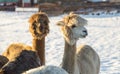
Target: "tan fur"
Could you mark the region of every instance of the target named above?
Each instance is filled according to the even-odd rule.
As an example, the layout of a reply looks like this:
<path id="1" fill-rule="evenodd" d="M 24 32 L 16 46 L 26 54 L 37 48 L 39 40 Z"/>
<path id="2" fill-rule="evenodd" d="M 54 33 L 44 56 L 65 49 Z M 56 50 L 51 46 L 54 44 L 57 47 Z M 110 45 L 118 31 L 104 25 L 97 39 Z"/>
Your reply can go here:
<path id="1" fill-rule="evenodd" d="M 11 44 L 3 54 L 5 56 L 10 60 L 14 59 L 15 58 L 20 54 L 22 50 L 31 50 L 37 52 L 38 55 L 40 59 L 42 65 L 46 64 L 45 63 L 45 37 L 49 32 L 49 20 L 47 14 L 43 12 L 39 12 L 35 14 L 34 14 L 30 17 L 29 22 L 30 24 L 29 29 L 33 37 L 33 43 L 32 47 L 24 44 L 22 43 L 15 43 Z"/>
<path id="2" fill-rule="evenodd" d="M 2 68 L 2 66 L 6 64 L 8 61 L 8 59 L 4 56 L 0 55 L 0 68 Z"/>
<path id="3" fill-rule="evenodd" d="M 18 55 L 19 57 L 19 55 L 22 51 L 23 50 L 32 50 L 32 47 L 24 44 L 22 43 L 14 43 L 9 46 L 8 47 L 6 51 L 2 53 L 4 54 L 3 55 L 9 59 L 10 60 L 11 60 L 17 57 Z"/>
<path id="4" fill-rule="evenodd" d="M 41 65 L 45 65 L 45 38 L 40 39 L 42 40 L 38 39 L 33 39 L 33 43 L 32 41 L 33 47 L 32 48 L 36 51 L 40 59 L 41 63 Z"/>
<path id="5" fill-rule="evenodd" d="M 40 13 L 37 13 L 31 16 L 29 20 L 30 25 L 29 28 L 30 31 L 33 37 L 33 49 L 37 51 L 35 52 L 37 52 L 39 57 L 41 61 L 41 64 L 44 65 L 45 65 L 45 37 L 49 32 L 49 20 L 47 14 L 43 12 L 38 12 Z"/>
<path id="6" fill-rule="evenodd" d="M 29 20 L 30 25 L 29 29 L 32 34 L 32 36 L 36 39 L 41 39 L 46 36 L 49 32 L 49 24 L 48 26 L 49 20 L 47 14 L 43 12 L 38 12 L 40 13 L 37 13 L 31 16 Z"/>
<path id="7" fill-rule="evenodd" d="M 87 23 L 87 20 L 84 19 L 78 15 L 73 13 L 68 14 L 70 15 L 64 17 L 63 20 L 58 22 L 57 25 L 61 26 L 61 30 L 64 38 L 65 40 L 64 54 L 62 64 L 62 68 L 66 70 L 69 74 L 99 74 L 100 64 L 100 60 L 98 55 L 94 50 L 94 49 L 87 45 L 84 45 L 80 47 L 77 50 L 76 47 L 76 43 L 79 38 L 84 38 L 88 35 L 87 32 L 86 28 L 84 27 Z"/>

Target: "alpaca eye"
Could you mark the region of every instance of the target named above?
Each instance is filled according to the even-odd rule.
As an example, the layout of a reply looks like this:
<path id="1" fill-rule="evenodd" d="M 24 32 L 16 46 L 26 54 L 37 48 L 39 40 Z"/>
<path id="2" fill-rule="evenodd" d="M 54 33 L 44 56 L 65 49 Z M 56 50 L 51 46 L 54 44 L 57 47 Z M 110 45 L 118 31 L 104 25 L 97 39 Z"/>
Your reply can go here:
<path id="1" fill-rule="evenodd" d="M 48 25 L 46 21 L 43 22 L 45 23 L 43 24 Z"/>
<path id="2" fill-rule="evenodd" d="M 74 28 L 77 26 L 75 25 L 70 26 L 73 28 Z"/>
<path id="3" fill-rule="evenodd" d="M 43 20 L 39 20 L 40 23 L 43 23 Z"/>

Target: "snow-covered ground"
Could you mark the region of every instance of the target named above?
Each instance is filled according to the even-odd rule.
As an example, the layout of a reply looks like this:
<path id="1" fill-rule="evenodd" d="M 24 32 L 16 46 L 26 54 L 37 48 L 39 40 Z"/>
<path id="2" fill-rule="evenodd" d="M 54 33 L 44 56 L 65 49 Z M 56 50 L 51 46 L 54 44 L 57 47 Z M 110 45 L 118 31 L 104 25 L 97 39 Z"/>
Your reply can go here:
<path id="1" fill-rule="evenodd" d="M 101 14 L 100 16 L 96 15 L 80 15 L 84 18 L 88 20 L 88 26 L 85 27 L 89 30 L 88 31 L 89 35 L 84 39 L 80 39 L 77 44 L 78 46 L 82 44 L 84 44 L 91 45 L 99 55 L 101 60 L 101 67 L 100 74 L 120 74 L 120 12 L 119 14 L 115 14 L 115 13 L 113 14 Z M 24 43 L 30 45 L 32 45 L 32 37 L 28 29 L 29 25 L 28 20 L 31 15 L 35 13 L 31 12 L 0 12 L 0 55 L 7 48 L 9 44 L 16 42 L 19 42 Z M 50 21 L 50 32 L 47 36 L 46 41 L 46 64 L 49 65 L 54 65 L 59 66 L 62 60 L 64 45 L 64 41 L 62 36 L 60 32 L 60 30 L 58 26 L 56 26 L 56 22 L 60 20 L 64 17 L 65 14 L 63 15 L 53 17 L 49 17 Z"/>

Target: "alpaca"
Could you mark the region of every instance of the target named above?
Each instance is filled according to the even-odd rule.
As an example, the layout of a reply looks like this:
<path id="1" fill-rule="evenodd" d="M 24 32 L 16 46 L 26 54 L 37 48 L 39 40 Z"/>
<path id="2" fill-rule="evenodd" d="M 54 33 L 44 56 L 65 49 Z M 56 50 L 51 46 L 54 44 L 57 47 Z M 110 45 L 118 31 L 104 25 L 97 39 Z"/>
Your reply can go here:
<path id="1" fill-rule="evenodd" d="M 31 49 L 35 49 L 33 50 L 37 51 L 37 53 L 41 61 L 41 65 L 45 65 L 45 38 L 46 36 L 49 32 L 49 20 L 47 14 L 43 12 L 39 12 L 41 13 L 35 14 L 29 19 L 30 26 L 29 29 L 33 37 L 33 41 L 32 45 L 33 43 L 33 48 Z"/>
<path id="2" fill-rule="evenodd" d="M 2 68 L 2 66 L 6 64 L 8 61 L 8 59 L 4 56 L 0 55 L 0 68 Z"/>
<path id="3" fill-rule="evenodd" d="M 49 24 L 48 26 L 49 20 L 47 14 L 43 12 L 39 12 L 39 13 L 34 14 L 30 17 L 29 22 L 30 23 L 29 30 L 31 33 L 33 37 L 33 43 L 32 41 L 33 46 L 32 47 L 21 43 L 11 44 L 3 54 L 5 56 L 10 60 L 15 58 L 16 57 L 20 54 L 22 50 L 29 50 L 36 51 L 40 59 L 41 63 L 41 65 L 45 65 L 45 38 L 46 36 L 49 32 Z"/>
<path id="4" fill-rule="evenodd" d="M 70 13 L 68 16 L 64 17 L 64 19 L 58 22 L 57 25 L 61 27 L 61 31 L 63 35 L 65 41 L 64 54 L 62 64 L 62 68 L 66 70 L 69 74 L 98 74 L 99 72 L 100 64 L 100 60 L 98 55 L 94 50 L 93 48 L 87 45 L 83 45 L 76 49 L 76 44 L 78 39 L 80 38 L 84 38 L 88 35 L 87 32 L 86 28 L 83 26 L 87 25 L 87 20 L 86 20 L 82 18 L 78 15 L 73 13 Z"/>
<path id="5" fill-rule="evenodd" d="M 20 55 L 20 53 L 24 50 L 32 50 L 32 47 L 24 44 L 22 43 L 12 43 L 14 44 L 10 44 L 7 49 L 3 54 L 5 56 L 9 59 L 9 61 L 13 60 L 15 58 Z"/>
<path id="6" fill-rule="evenodd" d="M 35 68 L 27 71 L 21 74 L 68 74 L 64 69 L 54 66 L 40 66 L 42 67 Z"/>
<path id="7" fill-rule="evenodd" d="M 32 68 L 35 68 L 40 66 L 40 60 L 36 53 L 36 52 L 29 50 L 22 50 L 20 54 L 20 55 L 15 58 L 11 60 L 1 68 L 0 73 L 5 74 L 19 74 L 23 73 L 23 72 L 28 70 Z"/>

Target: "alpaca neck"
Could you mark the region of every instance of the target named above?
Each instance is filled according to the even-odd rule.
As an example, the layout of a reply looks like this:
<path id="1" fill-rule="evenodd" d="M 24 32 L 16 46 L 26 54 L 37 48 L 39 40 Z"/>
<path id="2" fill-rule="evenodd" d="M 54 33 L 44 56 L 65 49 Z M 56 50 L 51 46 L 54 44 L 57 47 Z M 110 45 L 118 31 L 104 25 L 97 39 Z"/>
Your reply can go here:
<path id="1" fill-rule="evenodd" d="M 42 40 L 37 39 L 33 39 L 33 48 L 37 53 L 40 59 L 41 65 L 45 65 L 45 38 L 40 39 Z"/>
<path id="2" fill-rule="evenodd" d="M 69 74 L 74 74 L 74 71 L 75 61 L 76 47 L 76 42 L 74 45 L 70 45 L 65 41 L 64 54 L 62 64 L 62 68 L 66 70 Z"/>

